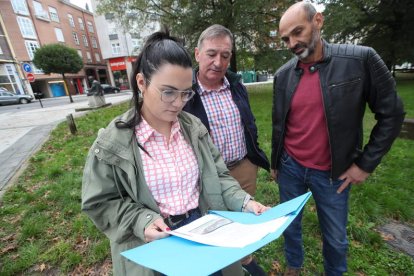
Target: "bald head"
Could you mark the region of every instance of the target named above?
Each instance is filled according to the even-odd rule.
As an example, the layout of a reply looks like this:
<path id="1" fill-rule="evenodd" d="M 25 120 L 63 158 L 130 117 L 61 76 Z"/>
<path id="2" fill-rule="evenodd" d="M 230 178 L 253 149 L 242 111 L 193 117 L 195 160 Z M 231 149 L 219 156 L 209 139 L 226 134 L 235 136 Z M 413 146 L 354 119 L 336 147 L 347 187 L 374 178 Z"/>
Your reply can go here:
<path id="1" fill-rule="evenodd" d="M 298 2 L 290 6 L 284 13 L 281 18 L 279 26 L 280 28 L 280 25 L 284 19 L 294 16 L 295 17 L 299 15 L 304 16 L 307 20 L 310 23 L 317 12 L 315 8 L 311 3 L 302 1 L 303 2 Z"/>

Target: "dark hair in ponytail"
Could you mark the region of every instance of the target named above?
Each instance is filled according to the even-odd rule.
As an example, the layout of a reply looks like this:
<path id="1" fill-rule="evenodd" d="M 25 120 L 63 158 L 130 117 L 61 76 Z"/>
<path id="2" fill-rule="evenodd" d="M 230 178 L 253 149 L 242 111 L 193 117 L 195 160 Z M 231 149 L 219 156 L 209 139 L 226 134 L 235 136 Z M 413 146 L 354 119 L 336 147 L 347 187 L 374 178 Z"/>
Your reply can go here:
<path id="1" fill-rule="evenodd" d="M 152 79 L 153 74 L 157 72 L 160 67 L 165 64 L 179 65 L 185 68 L 192 68 L 192 62 L 191 57 L 180 40 L 176 37 L 170 36 L 168 28 L 163 27 L 163 30 L 154 33 L 148 37 L 144 45 L 133 66 L 133 70 L 131 76 L 131 85 L 133 92 L 133 96 L 131 104 L 134 106 L 135 116 L 126 124 L 116 126 L 119 127 L 127 127 L 134 128 L 141 120 L 141 114 L 142 100 L 136 79 L 136 77 L 140 72 L 144 77 L 147 83 Z"/>

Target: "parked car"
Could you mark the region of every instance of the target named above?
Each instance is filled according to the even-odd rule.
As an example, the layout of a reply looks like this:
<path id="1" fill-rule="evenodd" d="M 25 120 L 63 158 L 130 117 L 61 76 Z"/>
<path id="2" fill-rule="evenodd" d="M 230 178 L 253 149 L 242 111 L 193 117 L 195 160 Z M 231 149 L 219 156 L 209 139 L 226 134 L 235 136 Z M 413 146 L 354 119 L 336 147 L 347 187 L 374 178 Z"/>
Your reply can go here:
<path id="1" fill-rule="evenodd" d="M 118 93 L 120 92 L 120 88 L 112 86 L 108 84 L 101 84 L 102 87 L 104 91 L 104 94 L 111 93 Z"/>
<path id="2" fill-rule="evenodd" d="M 17 104 L 17 103 L 21 104 L 25 104 L 29 103 L 33 100 L 33 96 L 24 94 L 14 94 L 6 90 L 0 90 L 0 105 L 13 104 Z"/>

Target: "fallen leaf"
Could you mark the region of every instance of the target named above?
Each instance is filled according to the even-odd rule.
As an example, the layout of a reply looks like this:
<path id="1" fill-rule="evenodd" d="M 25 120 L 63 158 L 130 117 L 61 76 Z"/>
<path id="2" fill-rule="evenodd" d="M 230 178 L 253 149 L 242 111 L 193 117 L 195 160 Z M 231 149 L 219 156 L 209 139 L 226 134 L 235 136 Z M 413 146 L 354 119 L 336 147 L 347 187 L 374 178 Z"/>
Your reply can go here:
<path id="1" fill-rule="evenodd" d="M 1 249 L 0 254 L 1 255 L 8 252 L 15 250 L 17 248 L 17 244 L 16 243 L 12 243 L 10 244 L 5 247 Z"/>

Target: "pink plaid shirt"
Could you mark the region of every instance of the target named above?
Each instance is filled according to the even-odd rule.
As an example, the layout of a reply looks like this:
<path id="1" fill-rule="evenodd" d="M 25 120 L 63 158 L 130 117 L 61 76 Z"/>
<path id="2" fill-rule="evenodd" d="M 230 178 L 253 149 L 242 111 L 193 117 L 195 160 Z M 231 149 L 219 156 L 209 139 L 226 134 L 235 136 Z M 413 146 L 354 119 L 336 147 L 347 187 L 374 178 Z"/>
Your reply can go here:
<path id="1" fill-rule="evenodd" d="M 178 121 L 173 123 L 169 142 L 162 134 L 155 130 L 143 119 L 135 129 L 135 133 L 138 141 L 145 149 L 149 155 L 140 149 L 146 183 L 160 208 L 162 215 L 166 216 L 171 215 L 179 215 L 198 207 L 199 191 L 198 183 L 199 177 L 199 169 L 196 157 L 189 143 L 184 138 Z"/>
<path id="2" fill-rule="evenodd" d="M 239 110 L 233 100 L 230 89 L 230 84 L 225 76 L 223 84 L 218 90 L 206 90 L 198 80 L 198 84 L 200 87 L 200 96 L 207 114 L 208 119 L 210 126 L 210 134 L 214 143 L 220 152 L 226 164 L 243 159 L 247 153 L 245 141 L 244 131 Z"/>

